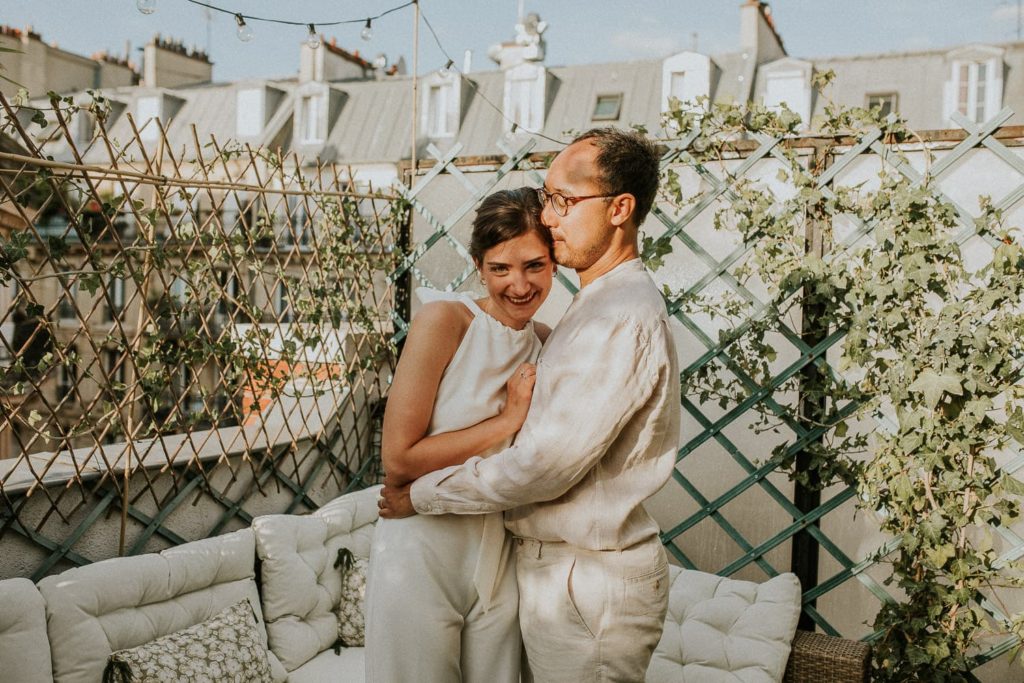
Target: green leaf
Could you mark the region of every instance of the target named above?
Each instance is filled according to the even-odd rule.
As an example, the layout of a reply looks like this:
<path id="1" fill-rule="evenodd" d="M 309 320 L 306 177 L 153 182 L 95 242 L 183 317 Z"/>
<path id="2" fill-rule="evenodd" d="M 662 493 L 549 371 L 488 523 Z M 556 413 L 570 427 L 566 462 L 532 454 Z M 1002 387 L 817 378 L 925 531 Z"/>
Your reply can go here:
<path id="1" fill-rule="evenodd" d="M 962 395 L 962 376 L 952 374 L 939 374 L 930 368 L 925 368 L 909 387 L 910 391 L 924 394 L 926 406 L 933 409 L 941 400 L 943 393 L 949 393 L 955 395 Z"/>

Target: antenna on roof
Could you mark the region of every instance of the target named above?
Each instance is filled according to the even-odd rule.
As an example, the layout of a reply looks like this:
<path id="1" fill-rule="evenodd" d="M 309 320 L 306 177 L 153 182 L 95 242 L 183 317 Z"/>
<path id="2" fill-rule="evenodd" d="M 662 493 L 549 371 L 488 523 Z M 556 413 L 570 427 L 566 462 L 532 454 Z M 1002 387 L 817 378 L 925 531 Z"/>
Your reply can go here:
<path id="1" fill-rule="evenodd" d="M 520 24 L 524 22 L 525 14 L 525 7 L 524 9 L 525 0 L 518 0 L 518 11 L 517 20 Z"/>

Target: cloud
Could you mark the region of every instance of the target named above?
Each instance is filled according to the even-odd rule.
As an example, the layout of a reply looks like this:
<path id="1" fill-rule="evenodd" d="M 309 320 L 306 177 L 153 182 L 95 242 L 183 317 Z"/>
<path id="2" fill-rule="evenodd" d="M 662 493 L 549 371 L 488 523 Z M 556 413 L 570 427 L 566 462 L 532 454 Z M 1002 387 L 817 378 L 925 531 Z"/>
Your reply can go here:
<path id="1" fill-rule="evenodd" d="M 662 57 L 682 50 L 689 47 L 680 36 L 675 34 L 635 30 L 626 30 L 613 34 L 610 41 L 611 45 L 620 50 L 626 55 L 637 58 Z"/>
<path id="2" fill-rule="evenodd" d="M 1000 22 L 1012 22 L 1015 24 L 1018 19 L 1018 9 L 1015 3 L 998 7 L 992 11 L 991 16 L 992 20 Z"/>
<path id="3" fill-rule="evenodd" d="M 901 49 L 908 51 L 918 51 L 930 49 L 936 46 L 932 36 L 919 34 L 909 36 L 904 39 L 902 43 Z"/>

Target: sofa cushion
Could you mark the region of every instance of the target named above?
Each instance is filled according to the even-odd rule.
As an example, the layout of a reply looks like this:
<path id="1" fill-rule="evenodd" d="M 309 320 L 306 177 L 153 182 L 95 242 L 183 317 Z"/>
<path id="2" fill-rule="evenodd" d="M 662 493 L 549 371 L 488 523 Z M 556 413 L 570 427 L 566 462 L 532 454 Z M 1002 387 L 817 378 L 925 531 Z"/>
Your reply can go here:
<path id="1" fill-rule="evenodd" d="M 780 575 L 762 583 L 735 580 L 701 572 L 671 567 L 669 605 L 664 631 L 646 675 L 646 683 L 719 683 L 765 683 L 782 680 L 801 609 L 801 588 L 796 576 L 790 573 Z"/>
<path id="2" fill-rule="evenodd" d="M 26 683 L 52 683 L 50 646 L 47 638 L 45 604 L 44 599 L 33 582 L 24 578 L 14 578 L 0 581 L 0 662 L 2 666 L 4 679 Z"/>
<path id="3" fill-rule="evenodd" d="M 330 649 L 320 653 L 303 665 L 289 674 L 288 683 L 365 683 L 365 649 L 360 647 L 342 649 L 337 653 Z"/>
<path id="4" fill-rule="evenodd" d="M 131 683 L 135 681 L 235 681 L 241 683 L 272 683 L 271 671 L 267 652 L 254 617 L 254 609 L 247 601 L 243 600 L 201 623 L 161 637 L 135 648 L 115 651 L 110 657 L 103 683 Z"/>
<path id="5" fill-rule="evenodd" d="M 265 637 L 255 576 L 255 546 L 252 530 L 245 529 L 229 534 L 188 543 L 153 554 L 111 559 L 76 568 L 42 579 L 37 586 L 46 602 L 48 636 L 51 644 L 54 678 L 57 683 L 94 683 L 99 680 L 112 651 L 134 647 L 207 620 L 222 610 L 243 600 L 248 600 L 256 611 L 261 639 Z M 275 657 L 269 656 L 277 681 L 287 676 Z"/>
<path id="6" fill-rule="evenodd" d="M 256 518 L 252 526 L 256 539 L 256 551 L 261 563 L 261 586 L 270 647 L 288 671 L 292 672 L 320 653 L 332 647 L 338 639 L 338 621 L 334 611 L 340 600 L 343 574 L 334 566 L 340 548 L 348 548 L 357 557 L 368 557 L 373 533 L 373 525 L 378 516 L 377 499 L 380 486 L 340 496 L 308 516 L 282 515 L 267 515 Z"/>

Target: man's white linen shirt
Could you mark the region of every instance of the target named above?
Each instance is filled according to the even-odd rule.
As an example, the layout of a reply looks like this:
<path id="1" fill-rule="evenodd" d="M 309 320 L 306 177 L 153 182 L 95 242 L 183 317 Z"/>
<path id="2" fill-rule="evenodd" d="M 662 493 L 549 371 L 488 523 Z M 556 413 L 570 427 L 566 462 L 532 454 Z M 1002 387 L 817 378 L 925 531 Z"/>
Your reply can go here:
<path id="1" fill-rule="evenodd" d="M 506 525 L 513 535 L 547 541 L 561 541 L 590 550 L 622 550 L 657 535 L 658 527 L 641 505 L 667 482 L 673 468 L 678 445 L 681 407 L 678 363 L 664 302 L 639 258 L 619 265 L 580 291 L 548 339 L 539 357 L 536 383 L 529 413 L 514 445 L 487 458 L 474 457 L 462 465 L 446 468 L 419 478 L 411 487 L 412 506 L 423 514 L 471 514 L 506 510 Z"/>

